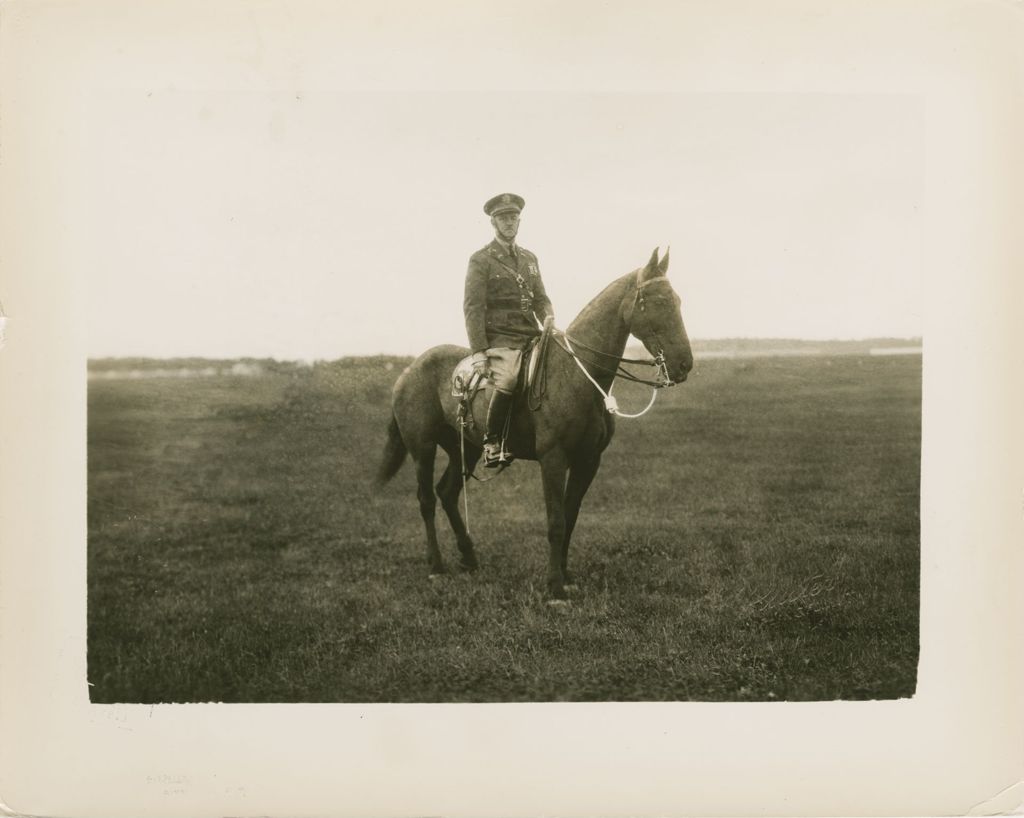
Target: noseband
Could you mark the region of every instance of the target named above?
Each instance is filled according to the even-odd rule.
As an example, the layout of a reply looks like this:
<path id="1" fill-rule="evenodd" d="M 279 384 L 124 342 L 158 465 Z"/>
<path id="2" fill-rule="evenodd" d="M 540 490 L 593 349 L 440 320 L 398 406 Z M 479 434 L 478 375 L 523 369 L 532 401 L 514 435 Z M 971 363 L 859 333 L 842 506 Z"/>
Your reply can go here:
<path id="1" fill-rule="evenodd" d="M 651 336 L 655 339 L 656 350 L 653 362 L 643 362 L 657 367 L 657 389 L 675 385 L 669 374 L 663 345 L 656 329 L 651 324 L 648 316 L 648 322 Z M 638 284 L 629 321 L 631 333 L 634 325 L 633 320 L 638 308 L 641 314 L 646 315 L 646 300 L 644 294 L 645 287 L 657 280 Z M 620 359 L 621 362 L 627 362 L 627 359 Z"/>

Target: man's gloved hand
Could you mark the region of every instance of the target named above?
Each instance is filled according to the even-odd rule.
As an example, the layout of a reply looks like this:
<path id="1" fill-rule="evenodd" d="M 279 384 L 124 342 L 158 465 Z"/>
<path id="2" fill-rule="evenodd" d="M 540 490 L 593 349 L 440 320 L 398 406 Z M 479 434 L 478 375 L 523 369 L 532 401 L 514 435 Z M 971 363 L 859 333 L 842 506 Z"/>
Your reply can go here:
<path id="1" fill-rule="evenodd" d="M 544 331 L 548 331 L 552 329 L 554 325 L 555 320 L 554 315 L 549 314 L 545 318 L 543 323 L 543 327 Z"/>
<path id="2" fill-rule="evenodd" d="M 486 352 L 481 351 L 474 354 L 471 361 L 474 372 L 482 376 L 487 376 L 487 357 Z"/>

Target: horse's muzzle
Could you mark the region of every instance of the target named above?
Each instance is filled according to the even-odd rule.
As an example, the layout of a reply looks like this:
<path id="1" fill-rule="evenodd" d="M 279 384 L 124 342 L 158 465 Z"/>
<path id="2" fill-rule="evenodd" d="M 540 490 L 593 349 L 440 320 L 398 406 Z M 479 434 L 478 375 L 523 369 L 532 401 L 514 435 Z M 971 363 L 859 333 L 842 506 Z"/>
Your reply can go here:
<path id="1" fill-rule="evenodd" d="M 692 368 L 692 364 L 682 363 L 670 376 L 671 384 L 678 384 L 686 381 Z"/>

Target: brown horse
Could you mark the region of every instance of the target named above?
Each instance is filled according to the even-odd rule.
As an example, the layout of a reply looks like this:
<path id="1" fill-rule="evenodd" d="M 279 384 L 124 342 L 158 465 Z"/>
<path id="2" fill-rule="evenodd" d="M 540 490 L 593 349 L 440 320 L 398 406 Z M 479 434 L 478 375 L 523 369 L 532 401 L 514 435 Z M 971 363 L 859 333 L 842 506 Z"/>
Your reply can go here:
<path id="1" fill-rule="evenodd" d="M 647 265 L 612 282 L 581 311 L 560 340 L 557 336 L 545 347 L 546 389 L 538 407 L 518 398 L 509 425 L 508 448 L 519 459 L 539 460 L 547 512 L 549 549 L 548 590 L 552 599 L 565 599 L 565 585 L 571 582 L 566 568 L 569 544 L 583 498 L 599 467 L 601 456 L 614 433 L 614 421 L 599 391 L 577 363 L 581 363 L 605 393 L 610 388 L 630 334 L 638 338 L 661 365 L 662 386 L 685 381 L 694 361 L 680 311 L 680 300 L 666 277 L 668 253 L 659 261 L 657 248 Z M 451 395 L 450 378 L 457 363 L 470 353 L 465 347 L 446 345 L 427 350 L 402 373 L 393 389 L 392 414 L 383 459 L 377 477 L 378 486 L 394 476 L 409 452 L 416 466 L 419 505 L 426 531 L 428 563 L 432 574 L 445 572 L 434 525 L 438 495 L 455 534 L 463 568 L 470 570 L 478 567 L 473 544 L 457 505 L 463 485 L 463 470 L 472 471 L 481 455 L 482 431 L 478 424 L 465 428 L 464 445 L 460 445 L 457 399 Z M 436 451 L 439 445 L 448 454 L 448 465 L 435 489 L 433 482 Z M 483 417 L 486 411 L 485 396 L 481 390 L 474 416 Z"/>

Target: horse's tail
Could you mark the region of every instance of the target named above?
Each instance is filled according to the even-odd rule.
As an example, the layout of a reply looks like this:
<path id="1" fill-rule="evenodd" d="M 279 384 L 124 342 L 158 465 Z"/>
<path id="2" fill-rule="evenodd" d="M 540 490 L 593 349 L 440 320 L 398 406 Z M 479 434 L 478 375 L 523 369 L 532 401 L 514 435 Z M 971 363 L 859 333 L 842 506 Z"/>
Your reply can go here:
<path id="1" fill-rule="evenodd" d="M 377 487 L 381 486 L 393 477 L 399 470 L 404 462 L 407 455 L 407 448 L 402 438 L 395 418 L 392 414 L 388 427 L 388 432 L 383 455 L 375 480 Z"/>

